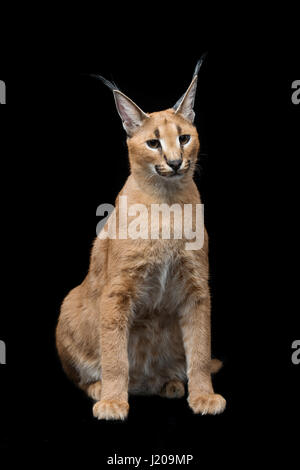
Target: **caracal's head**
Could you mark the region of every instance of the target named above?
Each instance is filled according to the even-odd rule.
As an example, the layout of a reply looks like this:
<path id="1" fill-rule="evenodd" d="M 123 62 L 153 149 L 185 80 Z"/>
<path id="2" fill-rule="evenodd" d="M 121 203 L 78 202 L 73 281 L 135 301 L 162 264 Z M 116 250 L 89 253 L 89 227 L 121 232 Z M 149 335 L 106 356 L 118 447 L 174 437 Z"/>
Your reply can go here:
<path id="1" fill-rule="evenodd" d="M 197 64 L 192 81 L 186 92 L 177 102 L 174 107 L 163 111 L 148 113 L 143 112 L 132 100 L 125 95 L 112 83 L 98 76 L 113 92 L 117 109 L 128 137 L 127 140 L 131 170 L 136 179 L 141 182 L 160 183 L 167 185 L 187 181 L 192 178 L 196 163 L 200 145 L 197 130 L 193 123 L 195 117 L 194 106 L 199 69 L 204 59 L 204 55 Z"/>

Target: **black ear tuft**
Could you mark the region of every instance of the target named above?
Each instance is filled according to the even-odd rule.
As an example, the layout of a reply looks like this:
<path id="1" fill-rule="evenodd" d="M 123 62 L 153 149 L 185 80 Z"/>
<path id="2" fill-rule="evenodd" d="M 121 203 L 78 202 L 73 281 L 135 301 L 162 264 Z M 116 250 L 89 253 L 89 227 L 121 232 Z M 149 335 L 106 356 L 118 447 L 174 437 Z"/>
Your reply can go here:
<path id="1" fill-rule="evenodd" d="M 110 90 L 115 91 L 115 90 L 120 91 L 119 87 L 117 86 L 115 82 L 112 82 L 104 78 L 103 76 L 95 74 L 90 74 L 90 76 L 97 79 L 102 81 Z"/>
<path id="2" fill-rule="evenodd" d="M 198 75 L 200 69 L 208 53 L 207 52 L 203 54 L 197 63 L 195 69 L 193 76 L 193 78 Z M 185 95 L 185 94 L 180 97 L 180 98 L 173 107 L 173 108 L 176 112 L 181 103 Z"/>
<path id="3" fill-rule="evenodd" d="M 193 77 L 197 76 L 202 65 L 204 61 L 207 56 L 208 53 L 207 52 L 203 54 L 199 60 L 196 65 L 195 71 Z"/>

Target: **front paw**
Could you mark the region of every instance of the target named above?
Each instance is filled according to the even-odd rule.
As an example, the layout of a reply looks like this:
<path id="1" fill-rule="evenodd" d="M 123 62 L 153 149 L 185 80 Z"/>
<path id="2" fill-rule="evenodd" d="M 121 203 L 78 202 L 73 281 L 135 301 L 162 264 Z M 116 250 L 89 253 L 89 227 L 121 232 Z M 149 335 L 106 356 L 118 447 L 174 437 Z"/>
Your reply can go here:
<path id="1" fill-rule="evenodd" d="M 215 415 L 223 412 L 226 406 L 226 401 L 221 395 L 212 393 L 211 394 L 203 392 L 199 392 L 191 397 L 190 396 L 188 401 L 190 406 L 194 413 L 203 415 L 207 414 L 211 414 Z"/>
<path id="2" fill-rule="evenodd" d="M 129 406 L 128 402 L 112 399 L 110 400 L 102 400 L 97 402 L 93 407 L 93 413 L 94 417 L 98 419 L 113 420 L 125 420 L 128 414 Z"/>

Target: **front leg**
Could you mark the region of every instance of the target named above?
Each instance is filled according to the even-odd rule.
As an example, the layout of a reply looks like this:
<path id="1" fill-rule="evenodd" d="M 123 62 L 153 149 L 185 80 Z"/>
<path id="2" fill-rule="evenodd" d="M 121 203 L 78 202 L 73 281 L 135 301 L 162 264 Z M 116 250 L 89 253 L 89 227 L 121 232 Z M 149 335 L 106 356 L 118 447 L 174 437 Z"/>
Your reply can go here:
<path id="1" fill-rule="evenodd" d="M 208 414 L 217 414 L 224 411 L 226 404 L 225 399 L 220 395 L 214 393 L 211 378 L 211 351 L 210 298 L 207 286 L 207 293 L 199 297 L 190 297 L 181 314 L 180 320 L 183 336 L 184 347 L 186 354 L 189 396 L 188 400 L 190 406 L 195 413 Z"/>
<path id="2" fill-rule="evenodd" d="M 100 310 L 100 336 L 102 383 L 101 400 L 96 403 L 93 408 L 93 413 L 96 418 L 110 420 L 123 420 L 127 417 L 129 409 L 128 398 L 129 369 L 127 348 L 128 342 L 128 325 L 130 314 L 130 299 L 127 293 L 110 289 L 101 299 Z"/>

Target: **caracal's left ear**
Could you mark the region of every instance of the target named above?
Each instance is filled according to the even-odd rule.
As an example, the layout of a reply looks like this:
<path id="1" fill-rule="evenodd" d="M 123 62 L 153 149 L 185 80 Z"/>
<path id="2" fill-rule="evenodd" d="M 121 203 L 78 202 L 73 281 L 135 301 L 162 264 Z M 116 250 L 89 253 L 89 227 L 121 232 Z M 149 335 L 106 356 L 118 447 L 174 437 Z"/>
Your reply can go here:
<path id="1" fill-rule="evenodd" d="M 184 95 L 179 99 L 173 108 L 175 110 L 175 114 L 180 114 L 187 120 L 193 124 L 195 117 L 194 106 L 197 88 L 198 76 L 199 71 L 202 64 L 207 54 L 203 54 L 196 66 L 192 81 L 188 89 Z"/>
<path id="2" fill-rule="evenodd" d="M 114 95 L 115 103 L 119 114 L 122 120 L 123 126 L 128 136 L 131 137 L 149 116 L 140 109 L 131 99 L 121 92 L 115 83 L 109 81 L 100 75 L 96 75 L 92 74 L 93 77 L 101 80 L 107 87 L 111 89 Z"/>

